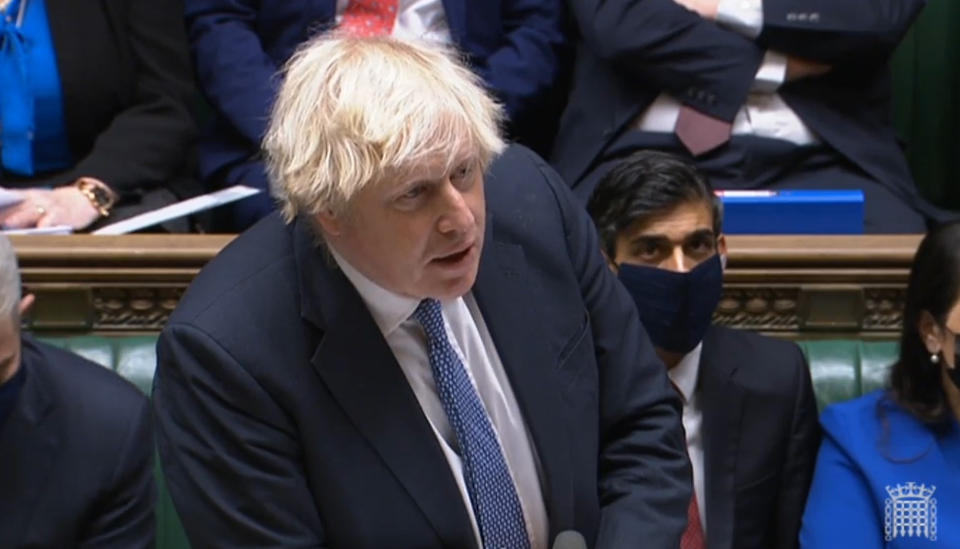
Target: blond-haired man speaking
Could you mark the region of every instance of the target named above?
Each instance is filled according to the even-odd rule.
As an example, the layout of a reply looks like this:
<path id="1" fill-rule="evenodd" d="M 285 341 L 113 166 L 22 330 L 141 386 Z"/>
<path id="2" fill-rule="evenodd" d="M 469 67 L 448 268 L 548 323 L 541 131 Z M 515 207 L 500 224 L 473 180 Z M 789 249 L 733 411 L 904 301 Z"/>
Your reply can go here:
<path id="1" fill-rule="evenodd" d="M 591 223 L 545 163 L 523 148 L 505 148 L 498 130 L 500 109 L 479 86 L 475 76 L 444 52 L 390 39 L 354 39 L 320 38 L 302 48 L 288 65 L 264 147 L 281 213 L 267 218 L 232 243 L 199 275 L 161 336 L 154 393 L 161 456 L 173 497 L 192 542 L 198 547 L 425 547 L 548 548 L 561 531 L 576 530 L 594 547 L 676 548 L 684 525 L 691 486 L 676 398 L 627 297 L 605 265 Z"/>

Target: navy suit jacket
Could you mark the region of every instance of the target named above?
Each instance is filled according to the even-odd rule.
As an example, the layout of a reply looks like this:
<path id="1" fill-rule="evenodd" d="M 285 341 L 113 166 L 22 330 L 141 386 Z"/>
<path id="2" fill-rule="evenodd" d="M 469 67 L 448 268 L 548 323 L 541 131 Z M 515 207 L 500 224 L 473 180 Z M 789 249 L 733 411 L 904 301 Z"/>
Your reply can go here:
<path id="1" fill-rule="evenodd" d="M 764 0 L 764 31 L 753 41 L 702 17 L 671 0 L 569 0 L 583 38 L 578 53 L 570 101 L 563 115 L 552 158 L 555 166 L 568 183 L 575 186 L 599 160 L 609 145 L 663 92 L 701 112 L 731 122 L 746 99 L 766 49 L 832 65 L 833 70 L 825 76 L 785 83 L 777 93 L 825 143 L 903 200 L 930 215 L 931 209 L 916 193 L 908 167 L 892 126 L 888 58 L 924 5 L 926 0 Z"/>
<path id="2" fill-rule="evenodd" d="M 15 405 L 0 429 L 0 543 L 5 548 L 34 547 L 53 548 L 153 548 L 155 535 L 154 447 L 148 400 L 140 391 L 113 372 L 70 353 L 23 337 L 22 363 L 26 376 Z"/>
<path id="3" fill-rule="evenodd" d="M 381 548 L 476 547 L 474 536 L 463 499 L 436 438 L 397 362 L 356 290 L 319 248 L 306 219 L 285 226 L 275 213 L 239 237 L 199 274 L 159 339 L 154 396 L 160 454 L 171 494 L 192 543 L 204 547 L 256 546 Z M 691 487 L 676 397 L 629 298 L 605 264 L 590 219 L 551 170 L 531 152 L 514 146 L 495 162 L 486 178 L 487 231 L 476 283 L 472 290 L 508 375 L 538 455 L 551 540 L 558 532 L 574 528 L 599 547 L 677 548 L 685 522 Z"/>
<path id="4" fill-rule="evenodd" d="M 207 178 L 221 168 L 243 162 L 259 154 L 259 143 L 264 133 L 270 108 L 278 86 L 277 72 L 297 47 L 315 33 L 333 27 L 337 0 L 185 0 L 188 31 L 201 87 L 216 112 L 216 118 L 200 148 L 201 173 Z M 456 0 L 442 0 L 453 41 L 466 56 L 469 63 L 502 102 L 519 137 L 538 134 L 539 126 L 551 122 L 539 104 L 554 99 L 551 93 L 563 69 L 560 60 L 566 48 L 564 0 L 514 0 L 499 2 Z"/>
<path id="5" fill-rule="evenodd" d="M 699 387 L 701 401 L 706 503 L 707 549 L 793 549 L 797 547 L 798 534 L 820 440 L 817 412 L 810 374 L 805 358 L 795 344 L 747 332 L 712 326 L 704 338 L 701 356 Z"/>

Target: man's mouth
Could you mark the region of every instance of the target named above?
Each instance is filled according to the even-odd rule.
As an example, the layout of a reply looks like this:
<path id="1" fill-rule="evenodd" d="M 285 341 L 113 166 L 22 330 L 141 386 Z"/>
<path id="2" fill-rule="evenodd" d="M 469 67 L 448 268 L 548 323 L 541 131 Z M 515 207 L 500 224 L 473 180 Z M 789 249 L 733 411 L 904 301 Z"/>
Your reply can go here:
<path id="1" fill-rule="evenodd" d="M 450 265 L 458 263 L 467 257 L 473 248 L 473 242 L 457 251 L 447 255 L 435 258 L 434 261 L 443 264 Z"/>

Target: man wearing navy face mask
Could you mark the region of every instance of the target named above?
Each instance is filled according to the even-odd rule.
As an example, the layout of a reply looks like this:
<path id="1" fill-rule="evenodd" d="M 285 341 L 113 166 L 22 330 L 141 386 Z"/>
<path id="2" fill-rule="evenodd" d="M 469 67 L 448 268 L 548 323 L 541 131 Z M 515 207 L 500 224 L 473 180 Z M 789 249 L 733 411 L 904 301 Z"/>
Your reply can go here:
<path id="1" fill-rule="evenodd" d="M 761 548 L 796 548 L 798 532 L 819 443 L 817 412 L 807 363 L 796 345 L 750 333 L 711 325 L 711 317 L 721 295 L 727 243 L 721 233 L 722 209 L 708 182 L 693 166 L 670 154 L 643 150 L 628 157 L 600 182 L 588 205 L 610 265 L 635 300 L 640 316 L 684 403 L 683 422 L 694 478 L 694 495 L 689 508 L 689 522 L 680 549 Z"/>

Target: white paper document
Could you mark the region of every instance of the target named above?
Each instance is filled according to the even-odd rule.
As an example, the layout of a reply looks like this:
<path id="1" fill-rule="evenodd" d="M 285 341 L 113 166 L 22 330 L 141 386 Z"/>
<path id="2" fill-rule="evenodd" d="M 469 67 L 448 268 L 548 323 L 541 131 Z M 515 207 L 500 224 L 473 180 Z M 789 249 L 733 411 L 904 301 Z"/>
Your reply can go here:
<path id="1" fill-rule="evenodd" d="M 8 229 L 0 231 L 3 235 L 64 235 L 72 233 L 72 227 L 68 225 L 55 225 L 55 226 L 27 228 L 21 229 Z"/>
<path id="2" fill-rule="evenodd" d="M 129 233 L 173 219 L 209 209 L 245 198 L 261 192 L 260 189 L 242 185 L 237 185 L 219 191 L 199 196 L 123 220 L 103 227 L 90 233 L 100 235 L 116 235 Z"/>

